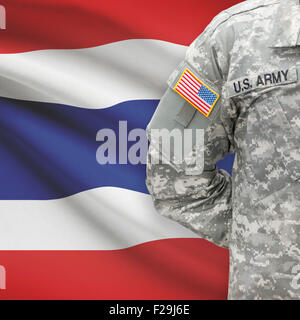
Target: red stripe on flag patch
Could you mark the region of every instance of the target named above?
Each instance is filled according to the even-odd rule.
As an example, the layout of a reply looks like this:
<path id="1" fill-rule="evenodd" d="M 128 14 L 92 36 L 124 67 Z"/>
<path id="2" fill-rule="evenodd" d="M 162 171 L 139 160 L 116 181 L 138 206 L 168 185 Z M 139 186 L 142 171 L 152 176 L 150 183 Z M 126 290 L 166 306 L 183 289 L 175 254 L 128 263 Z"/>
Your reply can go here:
<path id="1" fill-rule="evenodd" d="M 177 89 L 175 90 L 179 93 L 187 100 L 192 104 L 199 110 L 206 114 L 207 116 L 207 113 L 205 109 L 202 105 L 200 105 L 198 101 L 197 101 L 193 98 L 193 94 L 189 94 L 187 89 L 182 88 L 181 85 L 178 85 Z"/>
<path id="2" fill-rule="evenodd" d="M 216 103 L 219 98 L 219 95 L 207 86 L 194 75 L 190 70 L 186 68 L 183 72 L 176 85 L 175 84 L 174 90 L 178 93 L 198 110 L 207 117 L 208 117 Z"/>
<path id="3" fill-rule="evenodd" d="M 194 87 L 189 85 L 187 82 L 188 82 L 186 78 L 183 78 L 182 81 L 182 83 L 178 84 L 178 87 L 182 86 L 183 87 L 188 90 L 191 94 L 197 93 L 199 91 L 200 87 L 200 86 L 197 88 Z M 210 108 L 205 102 L 203 102 L 200 98 L 198 102 L 202 104 L 201 105 L 205 108 L 208 112 Z M 187 88 L 190 88 L 190 86 L 193 90 L 193 92 Z"/>

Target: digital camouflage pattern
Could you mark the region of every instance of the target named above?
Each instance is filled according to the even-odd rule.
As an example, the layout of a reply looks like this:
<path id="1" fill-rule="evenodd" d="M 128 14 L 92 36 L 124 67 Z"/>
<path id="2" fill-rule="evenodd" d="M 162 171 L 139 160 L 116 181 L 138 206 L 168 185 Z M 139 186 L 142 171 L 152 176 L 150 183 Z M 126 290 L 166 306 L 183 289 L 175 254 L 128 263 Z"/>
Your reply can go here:
<path id="1" fill-rule="evenodd" d="M 171 89 L 180 75 L 183 65 L 192 67 L 197 75 L 215 87 L 221 95 L 214 116 L 203 120 L 198 126 L 205 128 L 205 169 L 201 175 L 187 175 L 184 170 L 178 170 L 171 164 L 154 164 L 149 160 L 160 156 L 155 141 L 150 141 L 148 157 L 146 182 L 155 206 L 159 213 L 180 223 L 207 239 L 230 250 L 229 299 L 300 299 L 300 111 L 300 6 L 298 0 L 248 0 L 219 14 L 199 37 L 189 46 L 184 62 L 170 75 L 169 84 Z M 216 163 L 228 153 L 236 153 L 232 177 L 225 171 L 216 169 Z M 172 108 L 166 95 L 157 108 Z M 153 118 L 160 116 L 157 110 Z M 152 128 L 150 123 L 148 131 Z"/>

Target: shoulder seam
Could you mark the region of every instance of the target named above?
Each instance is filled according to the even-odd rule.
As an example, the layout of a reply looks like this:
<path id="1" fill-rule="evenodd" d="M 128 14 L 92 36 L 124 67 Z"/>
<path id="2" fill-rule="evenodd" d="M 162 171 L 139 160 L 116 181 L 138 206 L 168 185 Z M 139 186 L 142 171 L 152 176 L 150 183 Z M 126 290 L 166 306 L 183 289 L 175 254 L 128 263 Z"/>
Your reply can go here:
<path id="1" fill-rule="evenodd" d="M 207 38 L 209 34 L 210 33 L 214 33 L 220 26 L 231 18 L 242 13 L 248 12 L 252 11 L 261 7 L 265 7 L 270 5 L 280 3 L 280 0 L 271 0 L 264 2 L 266 3 L 261 3 L 261 0 L 256 0 L 254 4 L 253 2 L 253 7 L 242 9 L 240 11 L 232 13 L 230 12 L 232 8 L 237 7 L 235 6 L 234 6 L 230 8 L 223 11 L 216 16 L 204 31 L 203 34 L 203 38 L 201 42 L 198 45 L 202 44 Z"/>
<path id="2" fill-rule="evenodd" d="M 219 18 L 220 18 L 218 21 L 218 14 L 215 18 L 214 24 L 216 24 L 216 26 L 212 26 L 213 31 L 214 31 L 223 23 L 224 23 L 232 17 L 243 13 L 252 11 L 262 7 L 265 7 L 274 4 L 280 3 L 280 0 L 271 0 L 264 2 L 266 3 L 261 3 L 261 0 L 256 0 L 254 4 L 253 2 L 253 7 L 245 8 L 241 8 L 241 10 L 237 12 L 231 13 L 230 11 L 235 7 L 241 5 L 241 3 L 237 5 L 225 10 L 219 14 Z M 225 17 L 222 15 L 224 14 L 228 15 Z"/>

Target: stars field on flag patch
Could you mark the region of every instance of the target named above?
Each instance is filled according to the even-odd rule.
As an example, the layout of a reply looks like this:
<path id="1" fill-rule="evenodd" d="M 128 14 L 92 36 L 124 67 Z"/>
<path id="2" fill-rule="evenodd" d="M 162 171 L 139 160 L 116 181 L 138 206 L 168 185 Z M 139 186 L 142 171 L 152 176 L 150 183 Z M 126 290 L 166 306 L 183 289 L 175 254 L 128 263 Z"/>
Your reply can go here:
<path id="1" fill-rule="evenodd" d="M 179 94 L 187 101 L 191 104 L 205 116 L 208 117 L 219 98 L 218 94 L 207 86 L 201 81 L 187 68 L 186 68 L 182 74 L 180 78 L 174 88 L 175 91 Z"/>

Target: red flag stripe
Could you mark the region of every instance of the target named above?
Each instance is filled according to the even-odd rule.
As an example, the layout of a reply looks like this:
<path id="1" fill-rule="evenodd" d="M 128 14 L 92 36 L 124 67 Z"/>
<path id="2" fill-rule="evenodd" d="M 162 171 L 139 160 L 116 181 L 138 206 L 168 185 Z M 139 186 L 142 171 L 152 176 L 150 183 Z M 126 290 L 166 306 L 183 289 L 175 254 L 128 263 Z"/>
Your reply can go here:
<path id="1" fill-rule="evenodd" d="M 236 0 L 218 1 L 214 2 L 207 0 L 189 0 L 185 2 L 184 15 L 182 11 L 182 7 L 175 5 L 174 1 L 168 0 L 161 1 L 157 0 L 149 1 L 130 0 L 108 1 L 91 0 L 87 1 L 75 0 L 2 0 L 1 4 L 6 8 L 6 30 L 0 30 L 1 40 L 0 53 L 12 53 L 44 49 L 64 49 L 92 47 L 129 39 L 156 39 L 184 45 L 188 45 L 201 33 L 216 14 L 225 9 L 242 1 Z"/>
<path id="2" fill-rule="evenodd" d="M 229 255 L 228 251 L 201 239 L 166 239 L 146 243 L 133 247 L 120 250 L 94 251 L 0 251 L 0 264 L 6 268 L 6 290 L 0 290 L 0 300 L 11 299 L 130 299 L 226 299 L 227 293 Z"/>

